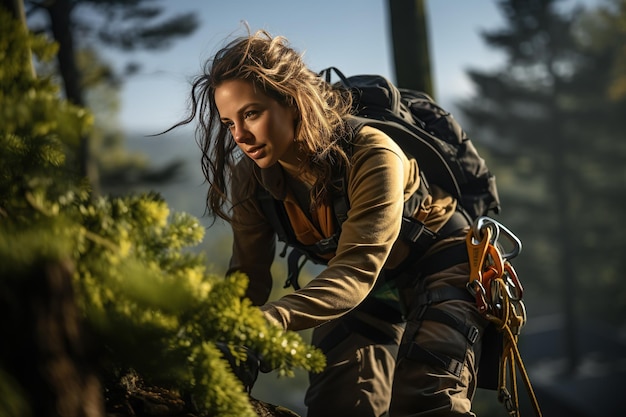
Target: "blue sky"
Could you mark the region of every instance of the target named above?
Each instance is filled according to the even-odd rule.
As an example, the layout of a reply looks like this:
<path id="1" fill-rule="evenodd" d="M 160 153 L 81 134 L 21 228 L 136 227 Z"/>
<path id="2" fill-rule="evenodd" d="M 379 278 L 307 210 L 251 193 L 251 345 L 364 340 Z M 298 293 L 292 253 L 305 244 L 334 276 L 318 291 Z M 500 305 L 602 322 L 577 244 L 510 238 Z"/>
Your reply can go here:
<path id="1" fill-rule="evenodd" d="M 298 51 L 304 52 L 305 60 L 312 69 L 319 70 L 332 65 L 338 67 L 347 75 L 359 73 L 378 73 L 393 79 L 393 69 L 388 21 L 387 0 L 318 0 L 314 1 L 282 0 L 265 1 L 253 0 L 233 0 L 223 1 L 171 0 L 163 3 L 172 5 L 173 12 L 196 12 L 202 25 L 192 36 L 174 43 L 171 48 L 159 53 L 136 52 L 132 58 L 142 63 L 142 74 L 127 81 L 122 89 L 120 123 L 125 130 L 149 132 L 162 129 L 181 119 L 186 109 L 190 78 L 199 72 L 205 60 L 221 46 L 227 37 L 244 34 L 243 21 L 247 21 L 252 30 L 265 29 L 274 35 L 284 35 Z M 503 59 L 498 54 L 489 50 L 479 36 L 481 30 L 500 27 L 503 21 L 494 0 L 427 0 L 427 6 L 436 97 L 445 105 L 470 91 L 470 86 L 464 74 L 468 67 L 490 68 Z"/>
<path id="2" fill-rule="evenodd" d="M 133 77 L 124 84 L 121 99 L 120 125 L 125 130 L 140 133 L 152 133 L 163 130 L 183 118 L 186 110 L 190 79 L 201 70 L 204 62 L 224 44 L 225 39 L 246 33 L 242 21 L 247 21 L 252 30 L 265 29 L 274 35 L 284 35 L 298 51 L 304 52 L 305 60 L 312 69 L 320 70 L 329 66 L 337 66 L 347 75 L 362 73 L 378 73 L 394 79 L 388 20 L 387 0 L 217 0 L 162 0 L 164 4 L 173 12 L 195 12 L 200 20 L 200 27 L 192 36 L 176 42 L 168 49 L 159 53 L 137 52 L 131 57 L 143 65 L 141 75 Z M 501 64 L 504 58 L 499 51 L 490 50 L 480 36 L 481 31 L 503 27 L 504 20 L 497 6 L 497 0 L 426 0 L 430 41 L 430 46 L 436 98 L 445 107 L 449 108 L 457 100 L 470 94 L 471 86 L 465 74 L 468 68 L 492 69 Z M 566 7 L 579 3 L 596 6 L 602 0 L 566 0 L 561 3 Z M 119 55 L 113 59 L 122 64 L 129 56 Z"/>

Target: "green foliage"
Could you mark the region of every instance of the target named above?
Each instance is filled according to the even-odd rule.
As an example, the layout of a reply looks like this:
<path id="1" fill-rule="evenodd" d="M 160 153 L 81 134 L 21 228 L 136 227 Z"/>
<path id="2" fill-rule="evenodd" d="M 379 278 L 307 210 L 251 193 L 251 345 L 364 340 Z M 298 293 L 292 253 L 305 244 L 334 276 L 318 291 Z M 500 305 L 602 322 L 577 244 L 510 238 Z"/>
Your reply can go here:
<path id="1" fill-rule="evenodd" d="M 607 92 L 608 97 L 615 102 L 626 99 L 626 48 L 623 47 L 626 41 L 626 0 L 608 0 L 603 6 L 599 7 L 596 12 L 587 17 L 584 28 L 586 36 L 582 41 L 587 43 L 592 50 L 602 53 L 604 51 L 611 51 L 615 56 L 607 69 L 610 76 Z"/>
<path id="2" fill-rule="evenodd" d="M 206 273 L 204 257 L 187 250 L 203 240 L 204 230 L 197 219 L 184 213 L 172 213 L 160 196 L 152 193 L 115 198 L 103 197 L 95 198 L 75 174 L 63 166 L 79 136 L 90 127 L 92 119 L 89 113 L 60 99 L 56 88 L 49 79 L 36 79 L 26 70 L 29 48 L 49 56 L 54 50 L 40 38 L 30 37 L 4 13 L 0 13 L 1 49 L 4 53 L 0 82 L 0 210 L 0 291 L 7 291 L 13 283 L 25 279 L 33 265 L 43 260 L 71 260 L 75 267 L 74 280 L 78 303 L 97 345 L 104 347 L 98 366 L 105 382 L 117 380 L 130 370 L 138 372 L 146 381 L 171 389 L 192 394 L 197 405 L 205 415 L 236 416 L 254 416 L 246 393 L 215 345 L 219 341 L 235 346 L 244 345 L 258 353 L 282 375 L 292 375 L 294 368 L 318 371 L 325 365 L 321 352 L 304 342 L 298 334 L 270 325 L 259 310 L 243 297 L 247 283 L 245 275 L 235 275 L 226 279 Z M 3 372 L 0 356 L 0 392 L 8 415 L 23 415 L 24 404 L 9 375 Z"/>
<path id="3" fill-rule="evenodd" d="M 4 16 L 2 23 L 4 29 L 13 31 L 14 36 L 3 36 L 0 40 L 0 51 L 2 62 L 0 69 L 0 78 L 4 81 L 0 89 L 0 122 L 2 126 L 2 135 L 0 145 L 4 149 L 13 149 L 13 160 L 4 155 L 1 174 L 4 181 L 13 173 L 24 171 L 25 175 L 31 175 L 33 169 L 39 174 L 53 166 L 60 166 L 65 158 L 61 144 L 76 144 L 80 135 L 90 126 L 91 117 L 85 110 L 74 106 L 67 102 L 58 100 L 58 87 L 50 83 L 48 79 L 32 79 L 32 75 L 27 70 L 31 56 L 26 52 L 32 49 L 42 59 L 49 59 L 56 51 L 55 46 L 46 42 L 45 38 L 38 36 L 18 36 L 24 31 L 20 25 Z M 41 152 L 33 152 L 32 146 L 38 146 Z M 21 138 L 28 138 L 27 142 Z M 27 168 L 23 169 L 25 163 Z"/>
<path id="4" fill-rule="evenodd" d="M 29 405 L 25 403 L 24 396 L 19 391 L 19 384 L 17 384 L 11 376 L 5 373 L 0 368 L 0 397 L 3 401 L 0 401 L 0 415 L 8 417 L 14 416 L 27 417 L 31 416 Z"/>
<path id="5" fill-rule="evenodd" d="M 116 48 L 128 52 L 140 49 L 155 51 L 169 47 L 175 40 L 191 35 L 198 27 L 197 16 L 192 12 L 167 16 L 165 7 L 155 5 L 153 0 L 60 0 L 46 2 L 23 0 L 26 15 L 33 31 L 47 34 L 58 43 L 60 51 L 56 68 L 63 83 L 65 96 L 70 102 L 90 108 L 98 119 L 90 135 L 81 135 L 79 139 L 82 150 L 73 160 L 68 160 L 67 164 L 81 166 L 81 173 L 88 178 L 94 194 L 101 194 L 101 182 L 108 192 L 118 191 L 122 186 L 152 185 L 161 181 L 171 180 L 180 173 L 182 166 L 181 161 L 174 161 L 159 169 L 149 169 L 140 155 L 130 153 L 122 148 L 123 135 L 115 126 L 113 107 L 117 98 L 117 89 L 123 76 L 134 75 L 139 69 L 141 64 L 137 62 L 117 63 L 116 68 L 100 61 L 97 51 L 104 47 Z M 99 158 L 103 154 L 107 154 L 108 158 Z"/>

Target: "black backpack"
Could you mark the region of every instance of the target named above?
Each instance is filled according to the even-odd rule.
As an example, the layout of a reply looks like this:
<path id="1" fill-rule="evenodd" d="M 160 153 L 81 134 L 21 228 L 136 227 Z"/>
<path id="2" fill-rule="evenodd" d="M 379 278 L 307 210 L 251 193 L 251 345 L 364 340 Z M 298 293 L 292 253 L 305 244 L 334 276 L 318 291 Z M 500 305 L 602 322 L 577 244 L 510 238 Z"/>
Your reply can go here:
<path id="1" fill-rule="evenodd" d="M 332 67 L 322 71 L 321 75 L 329 81 L 334 71 L 340 79 L 338 83 L 352 92 L 357 119 L 360 123 L 374 127 L 386 133 L 399 144 L 402 149 L 416 159 L 429 184 L 437 185 L 454 196 L 472 219 L 485 215 L 492 211 L 497 214 L 501 209 L 494 175 L 490 172 L 484 160 L 478 153 L 472 142 L 452 115 L 435 103 L 433 99 L 424 93 L 412 90 L 398 88 L 384 77 L 377 75 L 359 75 L 346 77 L 336 68 Z"/>
<path id="2" fill-rule="evenodd" d="M 331 67 L 319 73 L 330 83 L 333 72 L 340 78 L 336 85 L 347 89 L 352 93 L 355 118 L 351 123 L 355 131 L 366 125 L 379 129 L 396 141 L 405 152 L 415 158 L 427 184 L 436 185 L 454 196 L 470 221 L 480 216 L 500 212 L 500 205 L 495 178 L 467 135 L 450 113 L 440 107 L 427 94 L 412 90 L 398 88 L 384 77 L 377 75 L 360 75 L 345 77 L 337 68 Z M 345 178 L 338 176 L 333 185 L 333 206 L 338 231 L 331 237 L 309 246 L 301 245 L 295 240 L 281 202 L 275 200 L 261 186 L 257 195 L 265 214 L 273 225 L 279 240 L 294 248 L 288 258 L 289 277 L 285 286 L 292 285 L 297 289 L 297 277 L 307 258 L 319 263 L 325 261 L 316 254 L 333 252 L 336 247 L 341 224 L 346 219 L 349 206 L 344 188 Z M 433 242 L 438 235 L 411 217 L 403 220 L 403 231 L 411 235 L 409 240 Z"/>

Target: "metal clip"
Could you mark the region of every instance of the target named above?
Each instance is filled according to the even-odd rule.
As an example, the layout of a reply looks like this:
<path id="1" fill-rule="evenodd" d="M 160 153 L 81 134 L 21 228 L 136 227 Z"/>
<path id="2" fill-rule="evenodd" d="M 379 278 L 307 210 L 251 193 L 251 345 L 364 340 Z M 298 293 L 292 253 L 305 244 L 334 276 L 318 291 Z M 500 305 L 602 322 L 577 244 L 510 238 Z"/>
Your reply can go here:
<path id="1" fill-rule="evenodd" d="M 510 230 L 500 223 L 493 219 L 487 216 L 481 216 L 475 220 L 472 226 L 473 232 L 478 241 L 480 235 L 486 230 L 492 230 L 492 236 L 491 243 L 495 245 L 498 241 L 501 233 L 509 243 L 513 246 L 510 251 L 502 254 L 502 256 L 505 260 L 509 260 L 519 255 L 522 248 L 522 244 L 519 238 L 513 234 Z"/>
<path id="2" fill-rule="evenodd" d="M 527 315 L 525 305 L 523 301 L 520 300 L 512 302 L 511 306 L 515 320 L 515 321 L 511 323 L 510 328 L 513 335 L 517 336 L 521 333 L 521 329 L 527 321 Z"/>
<path id="3" fill-rule="evenodd" d="M 468 255 L 470 270 L 470 275 L 469 282 L 472 283 L 475 281 L 482 281 L 482 271 L 488 250 L 489 242 L 492 234 L 488 228 L 485 234 L 478 240 L 470 230 L 466 237 L 466 244 Z"/>
<path id="4" fill-rule="evenodd" d="M 472 226 L 472 230 L 474 234 L 475 239 L 481 240 L 483 234 L 487 231 L 491 231 L 490 243 L 494 244 L 498 240 L 499 234 L 499 230 L 498 225 L 494 220 L 489 217 L 485 216 L 481 216 L 476 218 Z"/>
<path id="5" fill-rule="evenodd" d="M 502 281 L 498 279 L 495 279 L 490 282 L 489 289 L 489 293 L 488 295 L 491 302 L 491 307 L 499 312 L 503 311 L 505 299 L 502 288 Z"/>
<path id="6" fill-rule="evenodd" d="M 486 300 L 486 291 L 484 287 L 479 279 L 472 281 L 467 283 L 466 285 L 468 289 L 475 297 L 477 307 L 480 313 L 484 313 L 488 311 L 489 306 Z"/>
<path id="7" fill-rule="evenodd" d="M 488 244 L 487 251 L 488 259 L 490 262 L 490 266 L 494 271 L 495 277 L 501 277 L 504 273 L 505 269 L 504 262 L 505 264 L 504 258 L 501 254 L 499 249 L 493 244 Z"/>
<path id="8" fill-rule="evenodd" d="M 497 303 L 492 290 L 494 281 L 499 278 L 501 278 L 504 272 L 504 262 L 497 247 L 490 243 L 489 242 L 487 249 L 487 253 L 485 266 L 483 267 L 482 278 L 481 280 L 483 285 L 486 290 L 486 298 L 492 302 L 491 306 L 498 309 L 502 309 L 502 303 Z"/>
<path id="9" fill-rule="evenodd" d="M 505 408 L 509 414 L 513 416 L 517 415 L 517 409 L 514 403 L 511 395 L 505 387 L 501 387 L 498 394 L 498 400 L 504 404 Z"/>
<path id="10" fill-rule="evenodd" d="M 505 262 L 504 267 L 504 274 L 503 279 L 506 284 L 506 290 L 508 295 L 510 299 L 514 301 L 518 301 L 522 299 L 523 295 L 523 288 L 513 267 L 509 262 Z"/>

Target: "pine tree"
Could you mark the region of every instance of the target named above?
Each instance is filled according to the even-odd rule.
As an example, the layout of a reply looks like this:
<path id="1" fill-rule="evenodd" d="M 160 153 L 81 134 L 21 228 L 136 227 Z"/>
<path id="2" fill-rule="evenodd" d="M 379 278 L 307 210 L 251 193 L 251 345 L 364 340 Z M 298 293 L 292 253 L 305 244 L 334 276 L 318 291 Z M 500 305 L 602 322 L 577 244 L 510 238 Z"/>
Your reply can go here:
<path id="1" fill-rule="evenodd" d="M 95 198 L 74 167 L 63 165 L 93 122 L 87 110 L 59 98 L 59 88 L 48 78 L 37 78 L 29 71 L 30 49 L 41 59 L 51 59 L 56 51 L 44 38 L 28 34 L 22 25 L 0 8 L 0 51 L 4 51 L 0 83 L 0 207 L 0 331 L 8 342 L 0 346 L 0 415 L 11 417 L 56 415 L 101 417 L 107 411 L 121 415 L 140 400 L 147 416 L 155 399 L 168 400 L 167 404 L 182 413 L 239 417 L 257 415 L 243 383 L 232 371 L 244 365 L 246 357 L 241 345 L 263 358 L 263 363 L 282 375 L 291 375 L 294 369 L 321 370 L 324 356 L 298 335 L 268 324 L 259 310 L 243 297 L 248 279 L 240 274 L 225 279 L 208 273 L 204 257 L 187 250 L 202 241 L 204 230 L 197 219 L 184 213 L 171 213 L 165 201 L 155 194 Z"/>
<path id="2" fill-rule="evenodd" d="M 614 84 L 619 55 L 623 53 L 624 34 L 607 18 L 593 28 L 589 19 L 593 16 L 579 6 L 568 10 L 559 7 L 559 0 L 506 1 L 498 2 L 507 23 L 505 27 L 483 33 L 487 44 L 505 53 L 508 58 L 504 66 L 493 71 L 471 70 L 469 74 L 476 88 L 476 94 L 460 106 L 473 136 L 480 139 L 502 165 L 496 169 L 503 202 L 503 215 L 509 225 L 520 233 L 525 249 L 518 261 L 520 275 L 542 301 L 530 307 L 553 313 L 559 309 L 544 307 L 553 303 L 560 304 L 566 320 L 566 345 L 569 370 L 574 371 L 579 361 L 576 339 L 578 318 L 584 316 L 623 324 L 626 287 L 620 277 L 624 266 L 621 231 L 625 227 L 623 161 L 626 155 L 623 138 L 625 98 L 613 99 L 609 97 L 610 86 Z M 625 15 L 617 8 L 610 14 L 616 22 Z M 556 294 L 552 298 L 544 299 L 545 294 Z"/>
<path id="3" fill-rule="evenodd" d="M 163 18 L 163 7 L 155 5 L 149 0 L 62 0 L 48 1 L 14 0 L 24 3 L 28 18 L 35 21 L 34 31 L 48 33 L 59 46 L 58 59 L 58 70 L 63 82 L 63 89 L 65 96 L 71 103 L 83 107 L 87 105 L 83 82 L 83 74 L 78 64 L 79 51 L 91 47 L 97 44 L 129 51 L 138 49 L 157 50 L 167 47 L 175 40 L 193 33 L 199 24 L 193 12 Z M 83 175 L 88 178 L 95 193 L 99 194 L 100 180 L 97 158 L 94 154 L 91 138 L 86 136 L 80 139 L 76 161 Z M 141 66 L 136 62 L 127 64 L 127 72 L 133 73 Z"/>

